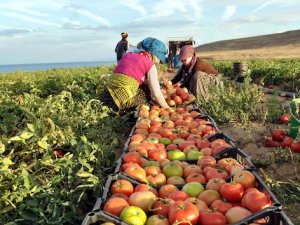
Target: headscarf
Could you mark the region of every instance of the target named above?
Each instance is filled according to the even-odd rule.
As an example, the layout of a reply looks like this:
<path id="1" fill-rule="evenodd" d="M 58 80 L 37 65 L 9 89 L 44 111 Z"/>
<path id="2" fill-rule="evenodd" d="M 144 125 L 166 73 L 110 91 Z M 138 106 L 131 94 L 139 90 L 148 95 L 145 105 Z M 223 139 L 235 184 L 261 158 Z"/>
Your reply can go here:
<path id="1" fill-rule="evenodd" d="M 166 48 L 165 44 L 161 41 L 157 39 L 150 37 L 149 37 L 145 39 L 141 42 L 140 48 L 144 50 L 150 52 L 156 56 L 160 61 L 164 63 L 165 62 Z"/>
<path id="2" fill-rule="evenodd" d="M 180 51 L 180 60 L 185 60 L 185 59 L 193 57 L 195 54 L 195 50 L 193 46 L 191 45 L 186 45 L 182 47 Z"/>

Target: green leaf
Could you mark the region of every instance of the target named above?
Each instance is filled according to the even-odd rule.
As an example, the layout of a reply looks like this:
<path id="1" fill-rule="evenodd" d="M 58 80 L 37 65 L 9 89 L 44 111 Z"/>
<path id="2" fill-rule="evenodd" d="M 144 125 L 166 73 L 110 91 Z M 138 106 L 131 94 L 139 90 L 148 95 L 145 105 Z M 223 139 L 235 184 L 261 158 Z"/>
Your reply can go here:
<path id="1" fill-rule="evenodd" d="M 5 151 L 5 146 L 1 141 L 0 143 L 0 153 L 4 153 Z"/>
<path id="2" fill-rule="evenodd" d="M 46 150 L 48 147 L 48 145 L 46 141 L 38 141 L 38 145 L 42 148 Z"/>
<path id="3" fill-rule="evenodd" d="M 10 165 L 14 163 L 10 160 L 10 159 L 6 157 L 6 158 L 3 159 L 2 162 L 4 165 Z"/>
<path id="4" fill-rule="evenodd" d="M 34 134 L 34 133 L 24 131 L 24 133 L 23 131 L 21 135 L 20 136 L 21 138 L 26 140 L 27 139 L 31 138 Z"/>
<path id="5" fill-rule="evenodd" d="M 35 132 L 35 128 L 33 124 L 27 123 L 27 127 L 31 132 Z"/>
<path id="6" fill-rule="evenodd" d="M 94 176 L 94 175 L 85 171 L 79 171 L 79 173 L 78 171 L 76 175 L 80 177 L 89 177 Z"/>
<path id="7" fill-rule="evenodd" d="M 23 141 L 23 140 L 20 136 L 16 136 L 9 139 L 11 141 Z"/>

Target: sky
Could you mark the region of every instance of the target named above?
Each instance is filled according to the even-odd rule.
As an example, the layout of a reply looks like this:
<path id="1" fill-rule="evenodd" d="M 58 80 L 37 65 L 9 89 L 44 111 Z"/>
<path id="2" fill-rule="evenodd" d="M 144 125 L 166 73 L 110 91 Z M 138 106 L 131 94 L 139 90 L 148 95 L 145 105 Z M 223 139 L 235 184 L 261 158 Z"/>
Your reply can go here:
<path id="1" fill-rule="evenodd" d="M 85 0 L 0 0 L 0 65 L 36 63 L 77 62 L 90 61 L 116 61 L 116 56 L 114 50 L 117 43 L 121 38 L 121 32 L 127 32 L 129 44 L 135 45 L 146 37 L 154 37 L 166 43 L 173 37 L 193 37 L 196 42 L 195 46 L 222 40 L 226 40 L 288 31 L 300 29 L 300 0 L 294 0 L 206 0 Z"/>

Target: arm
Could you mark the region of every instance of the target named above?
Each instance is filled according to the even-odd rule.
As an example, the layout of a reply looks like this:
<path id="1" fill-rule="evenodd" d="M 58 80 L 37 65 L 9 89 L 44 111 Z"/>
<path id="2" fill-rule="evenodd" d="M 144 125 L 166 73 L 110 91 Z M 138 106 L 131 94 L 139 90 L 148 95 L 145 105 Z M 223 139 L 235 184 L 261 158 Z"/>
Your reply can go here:
<path id="1" fill-rule="evenodd" d="M 172 84 L 175 84 L 179 82 L 180 80 L 181 82 L 182 76 L 182 69 L 181 67 L 175 76 L 174 76 L 172 80 L 171 79 Z"/>
<path id="2" fill-rule="evenodd" d="M 158 102 L 161 107 L 166 108 L 170 108 L 165 100 L 160 88 L 160 85 L 158 79 L 157 69 L 155 65 L 153 65 L 150 69 L 148 73 L 148 79 L 149 85 L 151 92 L 154 97 L 154 99 Z"/>

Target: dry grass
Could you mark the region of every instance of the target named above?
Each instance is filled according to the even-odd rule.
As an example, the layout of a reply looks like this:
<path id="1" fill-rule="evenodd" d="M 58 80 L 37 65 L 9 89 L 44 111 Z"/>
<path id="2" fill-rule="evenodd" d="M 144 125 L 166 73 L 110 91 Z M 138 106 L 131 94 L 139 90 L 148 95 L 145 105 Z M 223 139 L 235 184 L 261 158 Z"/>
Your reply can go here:
<path id="1" fill-rule="evenodd" d="M 296 44 L 298 45 L 291 45 L 281 46 L 266 48 L 253 49 L 239 50 L 231 50 L 215 51 L 197 52 L 197 56 L 208 59 L 229 60 L 240 59 L 261 58 L 299 58 L 300 54 L 300 44 Z"/>

